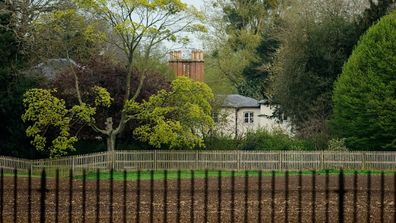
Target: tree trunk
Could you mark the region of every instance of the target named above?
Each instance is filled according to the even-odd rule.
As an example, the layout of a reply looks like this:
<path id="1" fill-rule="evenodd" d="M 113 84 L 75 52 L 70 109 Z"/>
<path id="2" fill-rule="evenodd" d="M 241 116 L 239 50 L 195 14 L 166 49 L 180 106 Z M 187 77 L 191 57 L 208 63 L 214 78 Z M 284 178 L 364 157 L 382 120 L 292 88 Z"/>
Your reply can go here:
<path id="1" fill-rule="evenodd" d="M 107 151 L 114 151 L 115 149 L 115 147 L 116 135 L 112 133 L 110 133 L 107 137 Z"/>
<path id="2" fill-rule="evenodd" d="M 112 131 L 107 137 L 107 142 L 108 160 L 108 169 L 114 169 L 115 167 L 115 149 L 116 133 L 115 135 Z"/>

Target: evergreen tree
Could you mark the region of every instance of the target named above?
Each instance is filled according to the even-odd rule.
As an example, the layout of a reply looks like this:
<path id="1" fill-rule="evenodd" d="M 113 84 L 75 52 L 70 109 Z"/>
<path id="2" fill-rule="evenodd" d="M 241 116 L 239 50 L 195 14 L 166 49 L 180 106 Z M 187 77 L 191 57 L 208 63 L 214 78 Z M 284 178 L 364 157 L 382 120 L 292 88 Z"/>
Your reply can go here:
<path id="1" fill-rule="evenodd" d="M 21 114 L 23 113 L 22 100 L 23 93 L 34 84 L 34 81 L 26 78 L 18 74 L 18 70 L 22 68 L 24 65 L 26 57 L 21 51 L 21 44 L 22 44 L 15 34 L 15 25 L 12 11 L 9 4 L 4 2 L 0 4 L 1 11 L 0 16 L 0 118 L 1 122 L 0 135 L 0 155 L 9 155 L 29 157 L 33 156 L 27 139 L 25 135 L 25 127 L 21 119 Z"/>
<path id="2" fill-rule="evenodd" d="M 334 107 L 334 113 L 331 121 L 333 129 L 337 136 L 346 138 L 346 143 L 348 147 L 358 150 L 376 150 L 387 149 L 392 150 L 396 149 L 396 53 L 396 10 L 389 15 L 382 18 L 378 23 L 371 27 L 368 31 L 362 38 L 345 65 L 342 74 L 335 84 L 333 99 Z"/>

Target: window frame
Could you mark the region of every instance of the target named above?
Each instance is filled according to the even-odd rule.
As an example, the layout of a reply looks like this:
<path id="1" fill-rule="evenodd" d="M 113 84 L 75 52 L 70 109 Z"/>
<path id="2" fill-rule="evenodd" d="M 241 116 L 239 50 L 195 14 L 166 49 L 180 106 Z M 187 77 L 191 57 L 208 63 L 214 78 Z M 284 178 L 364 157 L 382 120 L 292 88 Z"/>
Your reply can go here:
<path id="1" fill-rule="evenodd" d="M 250 124 L 254 123 L 254 112 L 252 111 L 247 111 L 245 112 L 244 113 L 244 117 L 243 115 L 244 119 L 244 123 Z"/>

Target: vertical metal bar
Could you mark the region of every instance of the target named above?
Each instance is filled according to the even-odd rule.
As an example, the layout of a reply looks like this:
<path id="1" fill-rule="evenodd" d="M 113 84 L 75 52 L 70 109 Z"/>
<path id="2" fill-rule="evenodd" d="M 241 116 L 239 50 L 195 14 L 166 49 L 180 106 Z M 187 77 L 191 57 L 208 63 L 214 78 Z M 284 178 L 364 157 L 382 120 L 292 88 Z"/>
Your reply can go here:
<path id="1" fill-rule="evenodd" d="M 57 167 L 56 171 L 55 182 L 55 222 L 58 223 L 59 221 L 59 170 Z"/>
<path id="2" fill-rule="evenodd" d="M 222 203 L 222 171 L 218 171 L 218 191 L 217 196 L 218 200 L 217 213 L 217 222 L 221 222 Z"/>
<path id="3" fill-rule="evenodd" d="M 194 197 L 195 189 L 195 181 L 194 170 L 191 170 L 191 188 L 190 193 L 191 201 L 190 206 L 191 204 L 190 209 L 190 222 L 194 222 L 195 218 L 194 213 L 195 215 L 194 210 L 194 205 L 195 201 Z"/>
<path id="4" fill-rule="evenodd" d="M 69 209 L 68 218 L 69 216 L 68 222 L 71 223 L 73 222 L 73 204 L 72 206 L 73 200 L 73 169 L 70 169 L 69 172 Z"/>
<path id="5" fill-rule="evenodd" d="M 284 184 L 285 188 L 285 223 L 288 223 L 289 221 L 288 215 L 289 215 L 288 211 L 289 207 L 289 186 L 288 188 L 289 184 L 289 173 L 286 169 L 285 176 L 285 186 Z"/>
<path id="6" fill-rule="evenodd" d="M 140 221 L 140 214 L 141 210 L 139 209 L 141 209 L 140 204 L 140 197 L 141 191 L 140 193 L 141 187 L 141 172 L 139 169 L 137 172 L 137 180 L 136 184 L 137 182 L 136 191 L 136 222 L 139 223 Z"/>
<path id="7" fill-rule="evenodd" d="M 325 200 L 326 204 L 325 209 L 325 223 L 329 223 L 329 170 L 326 170 L 325 173 Z"/>
<path id="8" fill-rule="evenodd" d="M 123 175 L 123 223 L 127 223 L 127 172 L 124 168 Z"/>
<path id="9" fill-rule="evenodd" d="M 164 205 L 163 210 L 163 221 L 164 223 L 168 222 L 168 208 L 167 204 L 168 188 L 167 175 L 168 173 L 166 169 L 165 169 L 163 173 L 164 175 L 163 183 L 164 187 L 163 201 Z"/>
<path id="10" fill-rule="evenodd" d="M 231 222 L 235 222 L 235 172 L 234 169 L 231 173 Z"/>
<path id="11" fill-rule="evenodd" d="M 338 201 L 338 221 L 339 223 L 343 223 L 344 221 L 344 198 L 345 190 L 344 173 L 342 169 L 341 169 L 339 173 L 339 180 Z"/>
<path id="12" fill-rule="evenodd" d="M 357 223 L 357 197 L 358 183 L 357 185 L 358 181 L 358 172 L 356 171 L 354 171 L 353 184 L 353 223 Z"/>
<path id="13" fill-rule="evenodd" d="M 181 210 L 181 202 L 180 204 L 181 200 L 181 170 L 178 170 L 177 173 L 177 209 L 176 222 L 179 223 L 180 223 L 181 212 L 180 208 Z"/>
<path id="14" fill-rule="evenodd" d="M 393 187 L 394 192 L 394 196 L 393 200 L 394 206 L 393 204 L 394 212 L 393 210 L 394 216 L 393 215 L 394 219 L 394 222 L 396 222 L 396 172 L 394 172 L 393 180 L 394 180 L 393 184 L 394 188 Z"/>
<path id="15" fill-rule="evenodd" d="M 100 223 L 100 171 L 101 170 L 97 169 L 96 174 L 96 223 Z"/>
<path id="16" fill-rule="evenodd" d="M 204 222 L 208 222 L 208 171 L 206 168 L 205 172 L 204 187 Z"/>
<path id="17" fill-rule="evenodd" d="M 258 222 L 261 223 L 262 221 L 262 172 L 260 169 L 259 173 L 258 186 Z"/>
<path id="18" fill-rule="evenodd" d="M 312 221 L 310 222 L 315 223 L 316 221 L 316 172 L 314 169 L 312 172 L 312 180 L 311 193 L 312 195 L 311 200 L 312 204 L 311 219 Z"/>
<path id="19" fill-rule="evenodd" d="M 246 169 L 245 173 L 244 182 L 244 222 L 247 223 L 248 223 L 248 194 L 249 196 L 248 192 L 249 186 L 248 188 L 249 180 L 249 173 Z"/>
<path id="20" fill-rule="evenodd" d="M 0 177 L 1 184 L 0 193 L 0 222 L 3 223 L 4 221 L 3 215 L 4 209 L 4 195 L 3 197 L 4 193 L 4 172 L 3 168 L 1 168 Z"/>
<path id="21" fill-rule="evenodd" d="M 113 221 L 113 190 L 114 186 L 113 182 L 114 174 L 114 170 L 112 167 L 110 170 L 110 174 L 109 178 L 110 176 L 109 183 L 110 183 L 109 188 L 109 222 L 112 223 Z M 114 161 L 113 164 L 114 166 Z"/>
<path id="22" fill-rule="evenodd" d="M 384 178 L 384 173 L 385 172 L 381 171 L 381 175 L 380 184 L 381 184 L 380 191 L 380 206 L 381 204 L 380 209 L 380 222 L 383 223 L 384 221 L 384 189 L 385 185 Z"/>
<path id="23" fill-rule="evenodd" d="M 299 171 L 298 176 L 298 216 L 297 218 L 299 223 L 303 222 L 302 221 L 302 171 Z"/>
<path id="24" fill-rule="evenodd" d="M 14 219 L 13 217 L 15 223 L 17 222 L 17 217 L 18 211 L 17 212 L 18 203 L 18 199 L 17 201 L 18 195 L 17 197 L 18 185 L 17 170 L 18 169 L 14 168 L 14 188 L 13 192 L 14 204 L 13 210 L 14 216 L 13 215 Z"/>
<path id="25" fill-rule="evenodd" d="M 83 169 L 83 173 L 82 190 L 82 222 L 85 223 L 86 219 L 86 171 L 87 170 Z"/>
<path id="26" fill-rule="evenodd" d="M 154 170 L 151 170 L 150 173 L 150 223 L 153 223 L 154 221 Z"/>
<path id="27" fill-rule="evenodd" d="M 272 171 L 271 174 L 271 222 L 274 223 L 275 223 L 275 171 Z"/>
<path id="28" fill-rule="evenodd" d="M 371 213 L 371 171 L 368 171 L 367 180 L 367 201 L 366 206 L 367 204 L 366 209 L 366 222 L 371 222 L 371 215 L 370 217 Z"/>
<path id="29" fill-rule="evenodd" d="M 32 173 L 30 167 L 28 170 L 28 223 L 31 223 L 32 221 Z"/>
<path id="30" fill-rule="evenodd" d="M 41 180 L 40 197 L 40 223 L 45 223 L 46 221 L 46 185 L 46 174 L 45 169 L 43 169 L 41 175 Z"/>

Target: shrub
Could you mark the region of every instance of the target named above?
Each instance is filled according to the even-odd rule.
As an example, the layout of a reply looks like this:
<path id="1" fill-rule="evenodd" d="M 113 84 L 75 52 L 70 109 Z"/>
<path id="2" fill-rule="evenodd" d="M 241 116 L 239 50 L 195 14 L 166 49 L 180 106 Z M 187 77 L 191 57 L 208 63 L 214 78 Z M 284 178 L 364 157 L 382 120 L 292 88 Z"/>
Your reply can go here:
<path id="1" fill-rule="evenodd" d="M 313 145 L 307 141 L 291 137 L 282 131 L 280 130 L 275 130 L 271 132 L 266 130 L 262 129 L 255 132 L 251 132 L 247 133 L 245 137 L 242 141 L 240 149 L 245 150 L 313 150 Z"/>
<path id="2" fill-rule="evenodd" d="M 215 135 L 205 138 L 205 145 L 207 150 L 238 150 L 240 146 L 240 140 L 231 138 L 226 136 L 220 136 Z"/>
<path id="3" fill-rule="evenodd" d="M 345 144 L 345 140 L 344 138 L 340 139 L 337 138 L 329 140 L 328 145 L 328 150 L 333 151 L 348 151 L 348 149 Z"/>
<path id="4" fill-rule="evenodd" d="M 343 72 L 335 84 L 333 99 L 334 110 L 331 122 L 332 128 L 337 137 L 345 138 L 345 142 L 348 148 L 363 150 L 396 149 L 396 37 L 396 10 L 382 18 L 377 24 L 373 25 L 361 39 L 343 68 Z"/>

